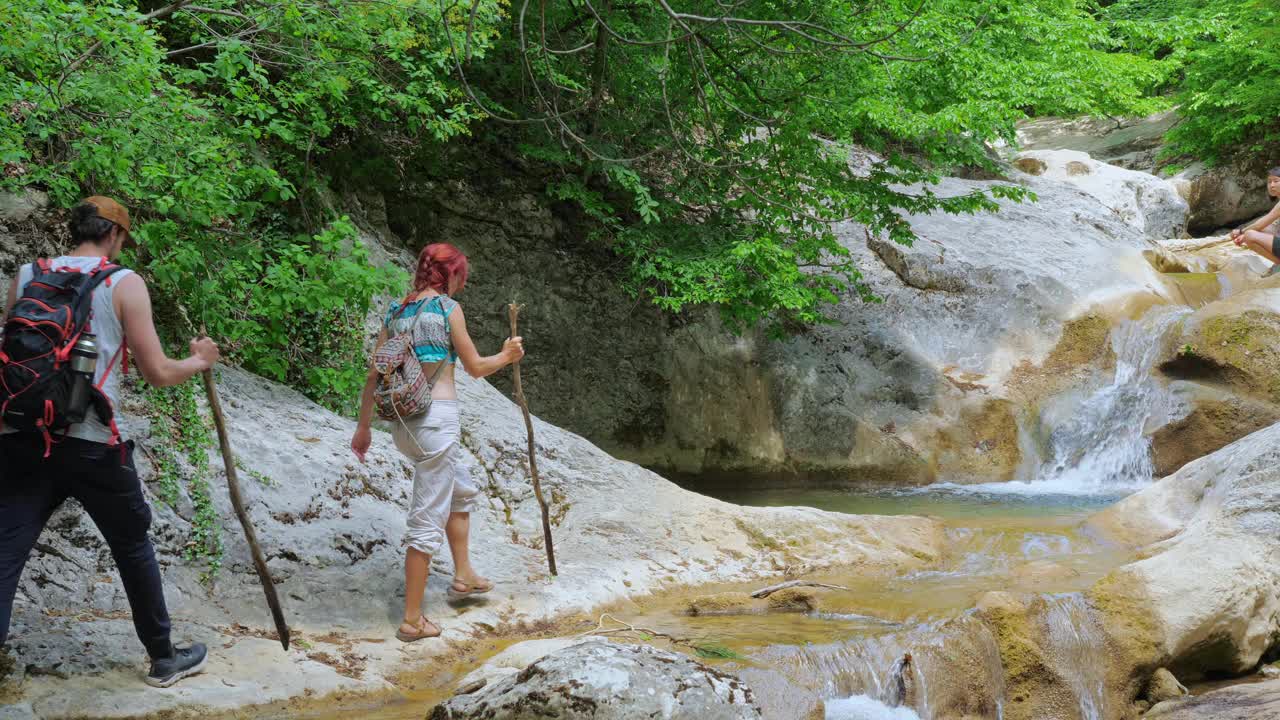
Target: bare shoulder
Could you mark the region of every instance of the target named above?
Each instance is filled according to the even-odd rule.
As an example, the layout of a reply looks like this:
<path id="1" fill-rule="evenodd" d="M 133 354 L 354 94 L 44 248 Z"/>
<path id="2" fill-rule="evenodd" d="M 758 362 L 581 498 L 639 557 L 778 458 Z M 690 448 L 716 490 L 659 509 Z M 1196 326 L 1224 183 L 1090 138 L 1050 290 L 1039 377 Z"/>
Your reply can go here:
<path id="1" fill-rule="evenodd" d="M 146 285 L 145 281 L 140 274 L 135 271 L 130 271 L 121 278 L 117 284 L 117 289 L 127 294 L 134 294 L 146 290 Z"/>
<path id="2" fill-rule="evenodd" d="M 129 272 L 116 284 L 112 299 L 115 310 L 119 314 L 132 308 L 147 307 L 144 303 L 149 303 L 149 298 L 145 281 L 137 272 Z"/>

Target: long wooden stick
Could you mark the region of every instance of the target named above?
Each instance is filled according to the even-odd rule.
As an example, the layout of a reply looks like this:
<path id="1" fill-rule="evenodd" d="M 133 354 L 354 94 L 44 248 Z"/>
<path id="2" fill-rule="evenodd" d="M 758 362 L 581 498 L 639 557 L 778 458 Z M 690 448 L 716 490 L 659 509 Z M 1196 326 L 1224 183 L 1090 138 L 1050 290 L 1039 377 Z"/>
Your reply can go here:
<path id="1" fill-rule="evenodd" d="M 212 411 L 226 472 L 230 499 L 251 551 L 254 566 L 266 596 L 283 649 L 289 650 L 290 632 L 280 604 L 274 583 L 257 540 L 255 530 L 244 506 L 237 477 L 234 458 L 214 381 L 212 370 L 204 370 L 203 377 L 209 404 Z"/>
<path id="2" fill-rule="evenodd" d="M 534 431 L 530 412 L 523 392 L 520 365 L 518 359 L 513 365 L 513 386 L 515 399 L 522 411 L 528 438 L 528 457 L 532 483 L 536 499 L 540 506 L 545 546 L 550 574 L 554 577 L 557 573 L 548 504 L 542 492 L 536 461 Z M 511 337 L 518 337 L 518 317 L 521 306 L 513 303 L 508 305 Z"/>

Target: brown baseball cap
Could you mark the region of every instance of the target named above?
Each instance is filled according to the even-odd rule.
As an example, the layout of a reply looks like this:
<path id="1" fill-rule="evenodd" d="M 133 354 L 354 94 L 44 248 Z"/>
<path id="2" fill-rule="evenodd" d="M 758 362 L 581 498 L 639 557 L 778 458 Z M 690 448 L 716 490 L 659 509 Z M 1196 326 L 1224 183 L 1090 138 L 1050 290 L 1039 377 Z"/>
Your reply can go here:
<path id="1" fill-rule="evenodd" d="M 131 234 L 131 224 L 128 212 L 123 206 L 111 198 L 103 196 L 92 196 L 82 201 L 95 207 L 99 216 L 113 223 L 123 229 L 126 235 L 126 243 L 132 244 L 134 240 Z"/>

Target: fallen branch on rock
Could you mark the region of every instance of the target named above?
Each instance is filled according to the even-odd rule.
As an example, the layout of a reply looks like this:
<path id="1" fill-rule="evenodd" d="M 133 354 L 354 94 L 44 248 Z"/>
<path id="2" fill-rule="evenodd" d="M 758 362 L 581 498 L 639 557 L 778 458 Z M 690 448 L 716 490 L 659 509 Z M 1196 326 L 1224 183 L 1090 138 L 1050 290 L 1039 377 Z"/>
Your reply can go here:
<path id="1" fill-rule="evenodd" d="M 843 590 L 849 590 L 847 587 L 802 580 L 791 580 L 757 590 L 751 593 L 751 597 L 755 599 L 761 599 L 781 590 L 801 586 Z"/>

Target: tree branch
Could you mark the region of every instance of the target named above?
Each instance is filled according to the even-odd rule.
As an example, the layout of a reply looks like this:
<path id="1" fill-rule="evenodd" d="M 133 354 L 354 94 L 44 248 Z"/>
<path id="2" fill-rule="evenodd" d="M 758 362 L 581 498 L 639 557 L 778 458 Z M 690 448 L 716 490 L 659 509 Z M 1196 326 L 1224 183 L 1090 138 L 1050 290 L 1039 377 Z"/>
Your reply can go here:
<path id="1" fill-rule="evenodd" d="M 59 91 L 67 78 L 102 47 L 104 40 L 98 40 L 68 66 L 64 70 L 58 81 L 57 87 Z M 194 0 L 178 0 L 172 4 L 143 15 L 137 20 L 135 24 L 144 24 L 156 19 L 166 17 L 190 4 Z"/>

